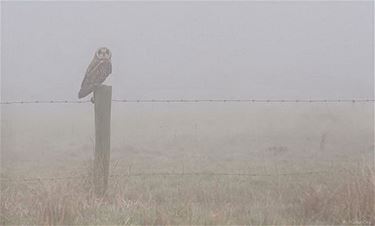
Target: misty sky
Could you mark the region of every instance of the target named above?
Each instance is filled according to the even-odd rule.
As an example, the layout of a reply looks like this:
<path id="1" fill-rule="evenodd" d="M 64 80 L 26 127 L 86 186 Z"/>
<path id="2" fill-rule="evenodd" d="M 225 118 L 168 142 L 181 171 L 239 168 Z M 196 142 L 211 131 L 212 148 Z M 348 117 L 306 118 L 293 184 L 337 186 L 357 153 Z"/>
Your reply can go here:
<path id="1" fill-rule="evenodd" d="M 76 99 L 86 69 L 97 47 L 108 46 L 112 52 L 113 73 L 109 82 L 113 87 L 113 98 L 295 98 L 369 98 L 373 96 L 373 47 L 373 2 L 346 2 L 145 2 L 141 3 L 133 2 L 1 2 L 1 58 L 2 100 L 67 99 Z"/>

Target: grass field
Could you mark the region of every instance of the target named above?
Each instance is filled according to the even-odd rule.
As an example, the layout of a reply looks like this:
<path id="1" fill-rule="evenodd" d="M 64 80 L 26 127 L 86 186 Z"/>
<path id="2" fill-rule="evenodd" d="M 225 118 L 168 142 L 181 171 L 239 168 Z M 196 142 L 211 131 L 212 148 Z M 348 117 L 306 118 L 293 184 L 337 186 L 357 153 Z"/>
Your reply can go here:
<path id="1" fill-rule="evenodd" d="M 90 180 L 93 152 L 93 117 L 91 104 L 42 106 L 8 106 L 2 109 L 2 144 L 1 222 L 6 225 L 55 224 L 73 225 L 94 224 L 200 225 L 205 224 L 218 225 L 287 225 L 319 225 L 346 224 L 375 225 L 375 191 L 373 109 L 373 104 L 350 104 L 343 104 L 179 104 L 175 105 L 161 104 L 114 104 L 112 110 L 112 140 L 110 173 L 117 176 L 111 177 L 106 196 L 98 198 L 93 193 Z M 41 178 L 36 180 L 25 181 L 21 178 Z"/>

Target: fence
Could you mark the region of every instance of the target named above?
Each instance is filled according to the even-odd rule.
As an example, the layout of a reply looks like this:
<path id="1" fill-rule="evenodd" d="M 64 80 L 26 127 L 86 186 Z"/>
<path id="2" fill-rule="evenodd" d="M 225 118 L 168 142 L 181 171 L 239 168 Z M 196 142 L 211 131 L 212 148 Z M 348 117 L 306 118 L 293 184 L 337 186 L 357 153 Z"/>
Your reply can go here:
<path id="1" fill-rule="evenodd" d="M 231 103 L 235 102 L 254 103 L 364 103 L 375 102 L 375 99 L 112 99 L 112 102 L 127 103 L 210 103 L 214 102 L 221 103 Z M 34 100 L 30 101 L 8 101 L 0 102 L 1 105 L 20 104 L 79 104 L 90 103 L 90 100 Z"/>
<path id="2" fill-rule="evenodd" d="M 106 102 L 125 103 L 251 103 L 323 103 L 374 103 L 375 99 L 346 99 L 342 98 L 336 99 L 111 99 L 111 93 L 100 102 L 103 106 Z M 239 176 L 254 177 L 293 176 L 315 174 L 323 174 L 330 173 L 330 171 L 317 171 L 295 172 L 272 174 L 261 174 L 239 173 L 219 173 L 197 172 L 192 172 L 172 173 L 168 172 L 154 173 L 133 173 L 108 175 L 109 161 L 107 158 L 106 162 L 97 163 L 102 167 L 107 169 L 99 169 L 107 172 L 106 173 L 107 175 L 100 175 L 99 181 L 105 180 L 104 185 L 99 185 L 99 187 L 104 187 L 104 192 L 108 178 L 144 176 Z M 29 101 L 8 101 L 0 102 L 1 105 L 26 104 L 81 104 L 90 103 L 90 100 L 33 100 Z M 33 178 L 22 178 L 14 179 L 0 178 L 0 181 L 5 182 L 26 182 L 52 180 L 50 181 L 59 180 L 84 179 L 88 176 L 65 176 L 63 177 Z M 109 113 L 106 113 L 105 120 L 110 120 L 110 104 L 109 106 L 103 107 L 95 107 L 95 118 L 103 117 L 101 112 L 109 111 Z M 103 135 L 106 140 L 110 135 L 106 135 L 107 131 L 110 128 L 105 128 L 106 132 L 103 132 L 101 127 L 105 127 L 109 126 L 109 122 L 104 123 L 96 121 L 96 132 Z M 96 152 L 106 155 L 107 151 L 109 157 L 109 144 L 95 151 Z M 97 141 L 96 146 L 102 145 L 101 141 Z M 101 174 L 103 173 L 97 172 L 95 174 Z M 95 173 L 95 166 L 94 168 L 94 175 Z"/>
<path id="3" fill-rule="evenodd" d="M 172 173 L 168 172 L 152 173 L 135 173 L 119 174 L 115 174 L 109 175 L 110 178 L 129 177 L 150 177 L 159 176 L 163 177 L 168 176 L 230 176 L 253 177 L 269 177 L 292 176 L 300 176 L 316 174 L 325 174 L 337 171 L 331 171 L 325 170 L 323 171 L 316 171 L 294 172 L 283 173 L 271 174 L 266 174 L 244 173 L 220 173 L 190 172 Z M 43 177 L 39 178 L 35 177 L 31 178 L 21 178 L 13 179 L 1 178 L 0 181 L 7 182 L 25 182 L 32 181 L 36 182 L 41 181 L 55 181 L 60 180 L 83 179 L 87 179 L 87 176 L 63 176 L 61 177 Z"/>

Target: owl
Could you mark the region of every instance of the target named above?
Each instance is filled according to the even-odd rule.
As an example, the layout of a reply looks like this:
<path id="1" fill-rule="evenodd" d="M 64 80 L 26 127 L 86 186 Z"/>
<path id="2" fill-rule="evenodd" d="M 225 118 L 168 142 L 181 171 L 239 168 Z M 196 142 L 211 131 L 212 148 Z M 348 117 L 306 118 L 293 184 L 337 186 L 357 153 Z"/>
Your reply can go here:
<path id="1" fill-rule="evenodd" d="M 111 53 L 109 49 L 105 47 L 101 47 L 103 48 L 100 48 L 95 52 L 94 57 L 88 67 L 84 78 L 82 82 L 78 97 L 81 98 L 85 97 L 95 90 L 96 87 L 102 84 L 112 71 L 111 57 Z"/>

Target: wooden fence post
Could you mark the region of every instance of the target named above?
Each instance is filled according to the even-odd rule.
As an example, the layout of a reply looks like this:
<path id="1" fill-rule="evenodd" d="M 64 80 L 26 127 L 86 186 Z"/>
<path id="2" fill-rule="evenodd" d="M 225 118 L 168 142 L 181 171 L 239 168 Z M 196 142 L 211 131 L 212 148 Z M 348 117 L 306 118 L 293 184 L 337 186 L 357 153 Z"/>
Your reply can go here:
<path id="1" fill-rule="evenodd" d="M 100 85 L 102 86 L 98 86 L 94 92 L 94 99 L 95 121 L 95 148 L 94 167 L 93 171 L 94 181 L 94 189 L 96 194 L 100 196 L 104 195 L 107 188 L 108 182 L 109 173 L 110 151 L 110 134 L 111 112 L 112 86 Z"/>

